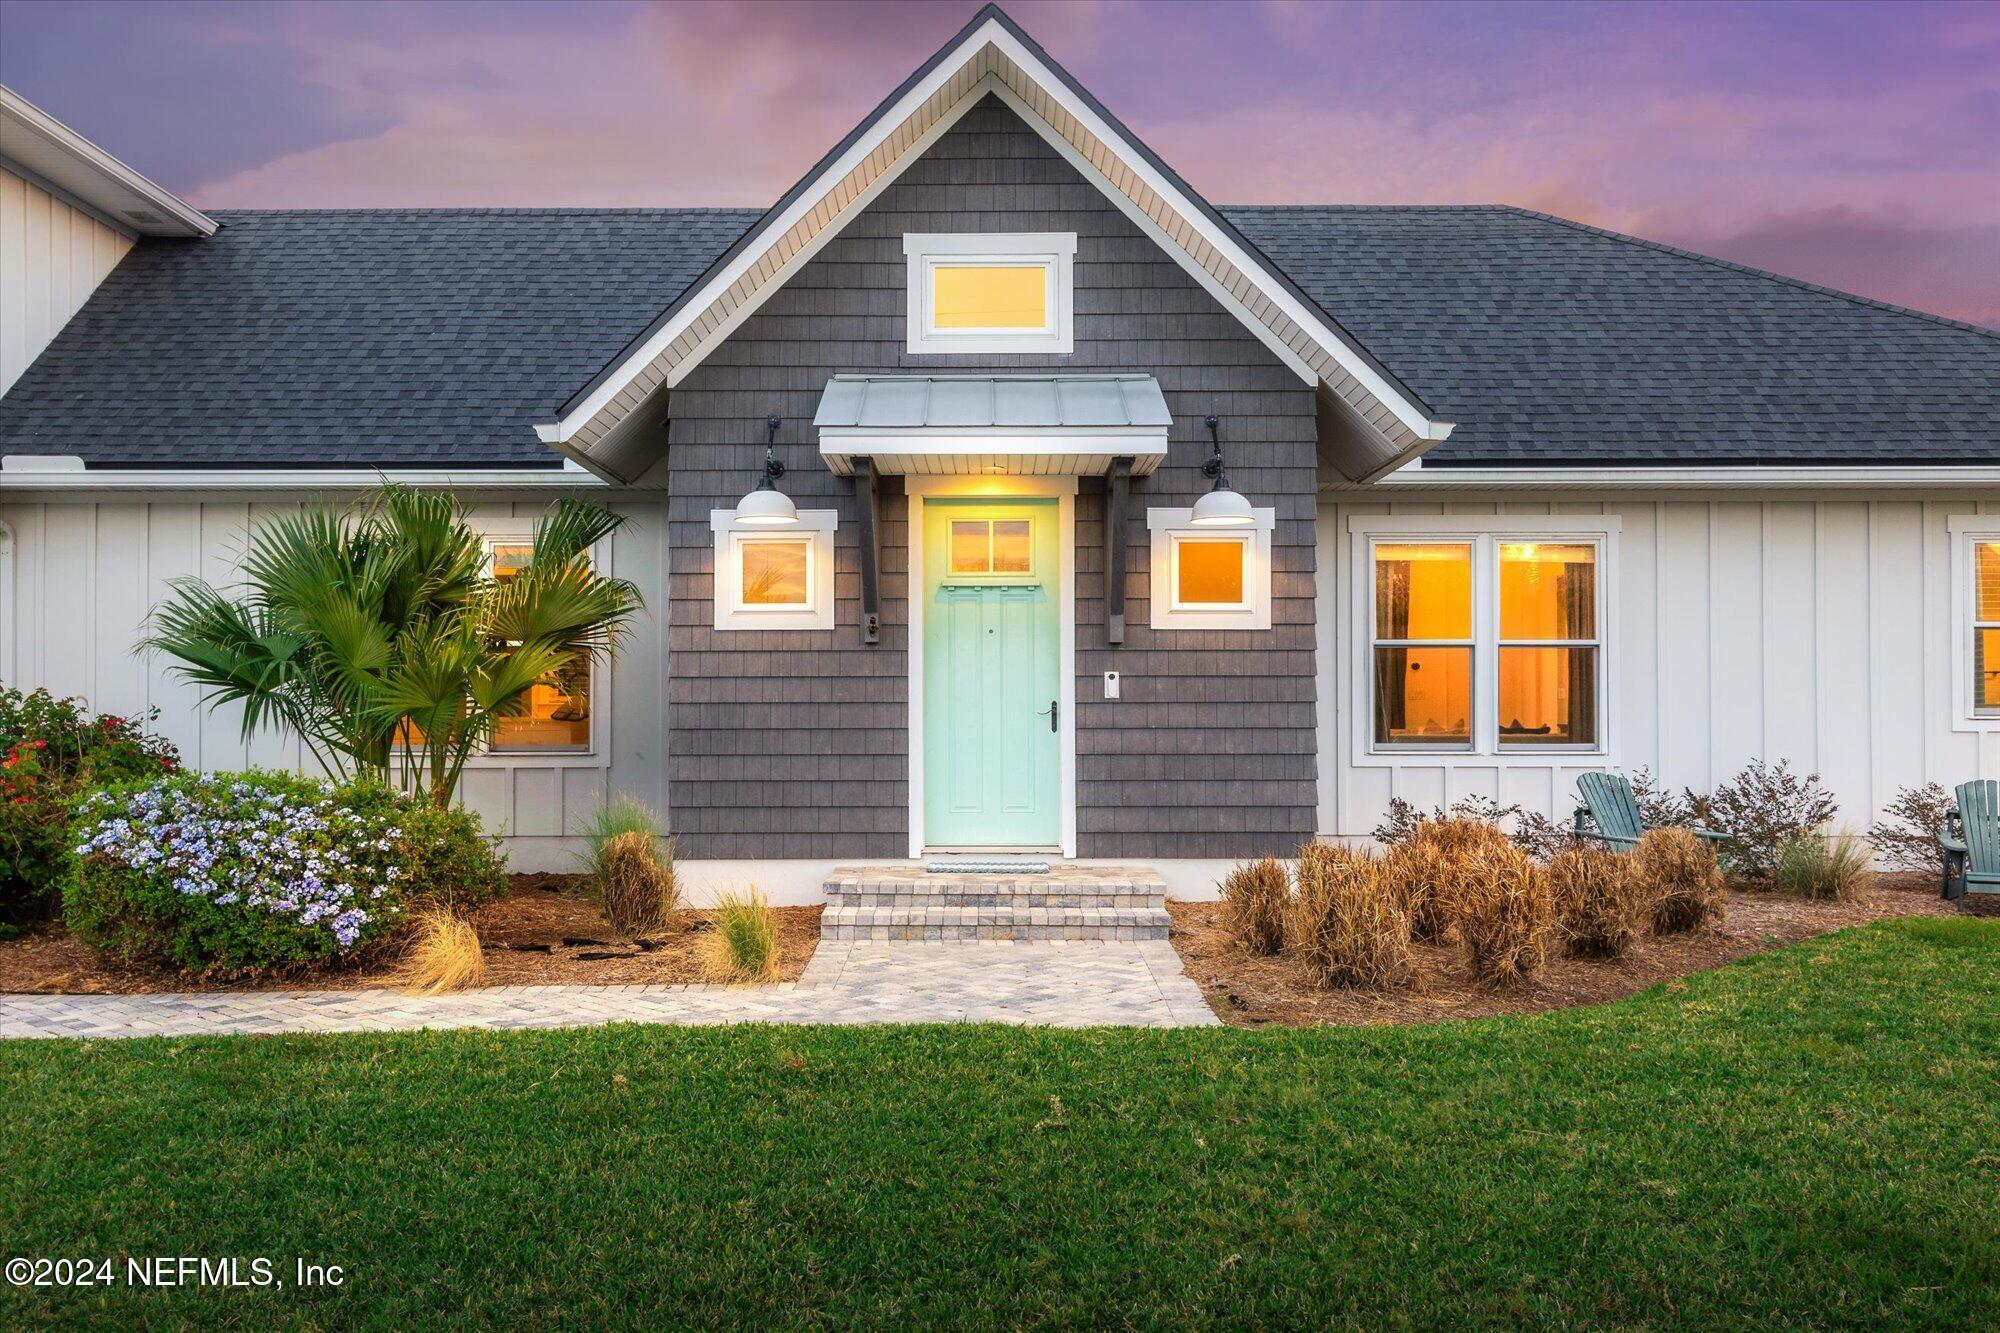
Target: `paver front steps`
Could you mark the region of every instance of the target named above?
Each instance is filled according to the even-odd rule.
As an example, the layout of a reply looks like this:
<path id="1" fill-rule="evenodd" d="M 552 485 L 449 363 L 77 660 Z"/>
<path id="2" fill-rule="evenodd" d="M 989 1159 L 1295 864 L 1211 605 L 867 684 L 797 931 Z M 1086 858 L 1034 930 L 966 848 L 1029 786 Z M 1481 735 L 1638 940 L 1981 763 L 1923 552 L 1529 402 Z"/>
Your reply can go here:
<path id="1" fill-rule="evenodd" d="M 823 940 L 921 941 L 994 940 L 1165 940 L 1169 929 L 1164 882 L 1155 871 L 1142 867 L 1056 867 L 1046 874 L 930 873 L 917 866 L 837 867 L 825 882 L 828 905 L 821 919 Z"/>

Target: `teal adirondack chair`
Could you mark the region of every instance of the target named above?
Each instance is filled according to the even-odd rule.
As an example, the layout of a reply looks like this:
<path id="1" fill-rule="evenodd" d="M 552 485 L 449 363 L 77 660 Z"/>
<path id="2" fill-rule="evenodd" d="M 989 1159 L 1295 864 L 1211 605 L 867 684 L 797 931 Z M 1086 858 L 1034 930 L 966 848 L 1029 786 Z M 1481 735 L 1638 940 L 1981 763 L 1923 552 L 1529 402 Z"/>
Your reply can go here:
<path id="1" fill-rule="evenodd" d="M 1599 772 L 1586 772 L 1578 778 L 1578 790 L 1586 803 L 1575 811 L 1574 828 L 1577 837 L 1604 842 L 1612 851 L 1630 852 L 1648 829 L 1644 826 L 1633 789 L 1629 781 L 1621 775 Z M 1726 835 L 1697 827 L 1690 830 L 1700 837 L 1717 842 L 1727 841 Z"/>
<path id="2" fill-rule="evenodd" d="M 1956 787 L 1956 808 L 1948 813 L 1946 826 L 1937 837 L 1945 856 L 1943 898 L 1959 899 L 1969 892 L 2000 894 L 2000 783 L 1987 779 L 1967 782 Z"/>

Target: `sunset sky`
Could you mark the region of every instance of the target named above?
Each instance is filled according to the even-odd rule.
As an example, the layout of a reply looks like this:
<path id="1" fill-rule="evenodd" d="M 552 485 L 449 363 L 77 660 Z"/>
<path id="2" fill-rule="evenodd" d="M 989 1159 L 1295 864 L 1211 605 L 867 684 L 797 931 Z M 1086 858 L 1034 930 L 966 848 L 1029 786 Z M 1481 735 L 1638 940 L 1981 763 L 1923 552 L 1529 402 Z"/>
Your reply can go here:
<path id="1" fill-rule="evenodd" d="M 2000 327 L 2000 4 L 1633 4 L 1047 3 L 1019 0 L 1008 11 L 1211 202 L 1504 202 L 1542 209 L 1897 302 Z M 977 9 L 976 3 L 649 4 L 641 3 L 94 3 L 0 0 L 0 80 L 202 207 L 768 204 Z"/>

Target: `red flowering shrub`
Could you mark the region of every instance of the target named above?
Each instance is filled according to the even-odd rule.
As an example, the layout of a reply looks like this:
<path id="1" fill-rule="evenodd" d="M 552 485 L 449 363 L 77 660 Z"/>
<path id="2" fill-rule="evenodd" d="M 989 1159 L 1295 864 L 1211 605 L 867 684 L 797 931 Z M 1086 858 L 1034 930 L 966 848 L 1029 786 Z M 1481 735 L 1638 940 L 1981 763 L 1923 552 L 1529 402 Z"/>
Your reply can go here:
<path id="1" fill-rule="evenodd" d="M 178 755 L 173 745 L 132 719 L 112 714 L 92 716 L 80 700 L 58 699 L 42 689 L 28 694 L 0 687 L 0 809 L 0 923 L 34 919 L 51 914 L 69 852 L 67 830 L 72 807 L 85 793 L 113 783 L 164 776 L 179 769 Z"/>

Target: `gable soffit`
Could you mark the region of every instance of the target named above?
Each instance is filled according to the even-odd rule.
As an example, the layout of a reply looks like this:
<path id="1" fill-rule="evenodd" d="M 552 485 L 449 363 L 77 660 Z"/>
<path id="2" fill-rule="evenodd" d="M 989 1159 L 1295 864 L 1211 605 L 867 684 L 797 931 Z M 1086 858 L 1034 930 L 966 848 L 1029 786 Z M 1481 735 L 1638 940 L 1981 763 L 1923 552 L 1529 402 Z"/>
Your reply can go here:
<path id="1" fill-rule="evenodd" d="M 963 115 L 989 93 L 999 98 L 1099 188 L 1316 391 L 1323 420 L 1338 423 L 1322 444 L 1330 464 L 1357 482 L 1408 461 L 1447 436 L 1451 428 L 1300 295 L 1225 223 L 1092 104 L 1005 16 L 989 9 L 954 43 L 940 52 L 786 197 L 616 361 L 565 405 L 556 421 L 537 428 L 542 438 L 587 467 L 624 480 L 663 449 L 662 401 L 740 323 Z"/>

